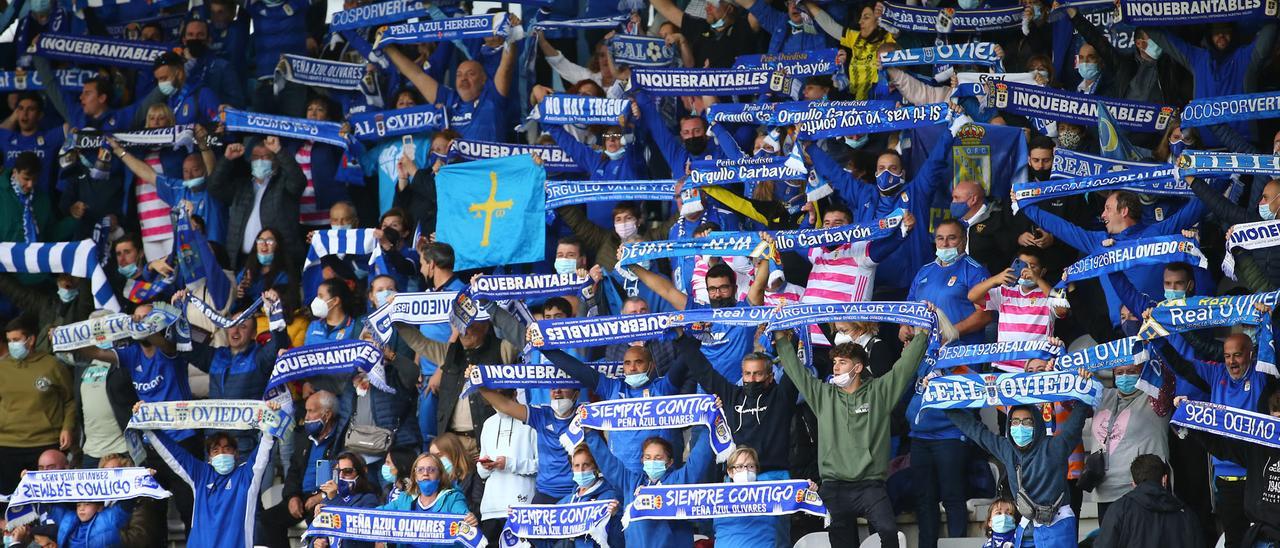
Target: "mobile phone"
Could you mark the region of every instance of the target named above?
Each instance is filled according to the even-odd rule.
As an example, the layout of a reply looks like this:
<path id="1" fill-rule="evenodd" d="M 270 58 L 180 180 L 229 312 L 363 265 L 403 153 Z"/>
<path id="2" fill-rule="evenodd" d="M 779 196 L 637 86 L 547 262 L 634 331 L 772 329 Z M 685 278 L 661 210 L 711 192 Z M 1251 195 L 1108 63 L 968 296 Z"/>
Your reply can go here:
<path id="1" fill-rule="evenodd" d="M 416 144 L 414 141 L 413 136 L 409 135 L 402 136 L 402 147 L 403 155 L 407 158 L 412 159 L 416 157 Z"/>
<path id="2" fill-rule="evenodd" d="M 323 459 L 314 461 L 316 469 L 315 474 L 315 484 L 318 486 L 328 482 L 332 479 L 333 465 L 332 461 Z"/>
<path id="3" fill-rule="evenodd" d="M 482 464 L 489 464 L 495 461 L 489 457 L 487 456 L 483 456 L 479 458 L 478 459 L 477 463 L 478 462 Z"/>
<path id="4" fill-rule="evenodd" d="M 1022 271 L 1028 267 L 1028 264 L 1023 260 L 1019 258 L 1015 258 L 1011 265 L 1012 273 L 1015 277 L 1015 286 L 1016 284 L 1016 279 L 1021 277 Z"/>

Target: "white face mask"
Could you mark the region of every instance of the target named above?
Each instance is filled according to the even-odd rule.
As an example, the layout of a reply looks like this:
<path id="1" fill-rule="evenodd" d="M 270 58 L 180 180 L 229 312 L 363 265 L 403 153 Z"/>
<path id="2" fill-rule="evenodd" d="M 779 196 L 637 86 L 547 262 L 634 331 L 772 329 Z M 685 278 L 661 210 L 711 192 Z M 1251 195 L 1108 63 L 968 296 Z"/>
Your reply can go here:
<path id="1" fill-rule="evenodd" d="M 837 346 L 843 344 L 854 343 L 854 340 L 851 335 L 845 332 L 838 332 L 834 337 L 833 343 Z"/>
<path id="2" fill-rule="evenodd" d="M 357 397 L 365 397 L 369 391 L 367 387 L 354 386 Z"/>
<path id="3" fill-rule="evenodd" d="M 326 301 L 317 296 L 310 302 L 310 309 L 314 317 L 319 318 L 326 318 L 329 312 L 329 307 Z"/>
<path id="4" fill-rule="evenodd" d="M 567 415 L 572 411 L 575 401 L 568 398 L 556 398 L 551 400 L 551 406 L 556 415 L 562 417 Z"/>
<path id="5" fill-rule="evenodd" d="M 618 222 L 614 222 L 615 231 L 623 241 L 630 238 L 636 234 L 638 230 L 636 222 L 633 220 L 628 221 Z"/>
<path id="6" fill-rule="evenodd" d="M 755 471 L 743 470 L 742 471 L 734 472 L 731 476 L 733 483 L 746 483 L 755 482 L 757 475 Z"/>
<path id="7" fill-rule="evenodd" d="M 852 383 L 853 379 L 851 372 L 846 372 L 832 377 L 830 383 L 840 388 L 846 388 Z"/>

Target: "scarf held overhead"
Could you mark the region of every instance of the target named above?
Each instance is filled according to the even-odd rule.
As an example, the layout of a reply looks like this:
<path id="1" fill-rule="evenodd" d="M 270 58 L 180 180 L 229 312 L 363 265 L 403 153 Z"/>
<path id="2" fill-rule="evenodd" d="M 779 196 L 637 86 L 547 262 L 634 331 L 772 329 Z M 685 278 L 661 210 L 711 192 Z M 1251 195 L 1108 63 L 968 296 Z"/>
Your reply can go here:
<path id="1" fill-rule="evenodd" d="M 1103 252 L 1088 256 L 1067 267 L 1060 282 L 1055 286 L 1060 289 L 1066 288 L 1068 284 L 1117 272 L 1122 272 L 1138 266 L 1160 265 L 1181 262 L 1204 269 L 1209 264 L 1193 240 L 1180 235 L 1175 235 L 1144 238 L 1119 243 Z"/>
<path id="2" fill-rule="evenodd" d="M 717 462 L 723 462 L 735 448 L 730 430 L 714 395 L 701 394 L 652 397 L 639 399 L 608 400 L 579 406 L 578 414 L 563 435 L 568 437 L 573 443 L 564 446 L 575 446 L 582 441 L 583 428 L 610 431 L 626 431 L 680 428 L 699 425 L 707 427 L 713 451 L 717 457 Z"/>
<path id="3" fill-rule="evenodd" d="M 917 7 L 885 2 L 880 24 L 888 28 L 905 31 L 945 34 L 963 32 L 984 32 L 1018 27 L 1023 25 L 1023 10 L 1021 6 L 997 9 L 957 10 L 953 8 L 939 8 Z"/>
<path id="4" fill-rule="evenodd" d="M 1170 423 L 1245 442 L 1261 445 L 1275 449 L 1280 449 L 1280 419 L 1270 416 L 1242 409 L 1201 401 L 1185 400 L 1176 409 Z"/>
<path id="5" fill-rule="evenodd" d="M 1236 280 L 1235 267 L 1235 258 L 1232 252 L 1236 249 L 1254 250 L 1270 248 L 1280 244 L 1280 220 L 1272 220 L 1238 224 L 1231 227 L 1227 242 L 1227 252 L 1224 256 L 1222 267 L 1223 272 L 1232 280 Z"/>
<path id="6" fill-rule="evenodd" d="M 1053 371 L 1049 372 L 946 375 L 931 379 L 925 387 L 922 396 L 923 408 L 940 409 L 955 409 L 988 407 L 1000 405 L 1006 406 L 1060 402 L 1071 400 L 1079 400 L 1090 406 L 1095 406 L 1103 386 L 1094 379 L 1081 376 L 1075 372 Z"/>
<path id="7" fill-rule="evenodd" d="M 814 140 L 853 135 L 864 135 L 890 131 L 898 131 L 918 127 L 946 123 L 952 119 L 952 111 L 947 103 L 933 103 L 928 105 L 846 110 L 840 112 L 837 116 L 805 121 L 796 124 L 801 138 Z"/>
<path id="8" fill-rule="evenodd" d="M 733 518 L 752 516 L 778 516 L 801 512 L 823 518 L 826 525 L 830 525 L 830 514 L 818 494 L 810 488 L 807 480 L 783 480 L 740 483 L 714 483 L 706 484 L 641 486 L 623 517 L 623 527 L 628 527 L 632 521 L 649 519 L 670 520 Z"/>
<path id="9" fill-rule="evenodd" d="M 41 243 L 0 243 L 0 272 L 11 273 L 43 273 L 54 274 L 63 273 L 80 278 L 89 279 L 96 307 L 117 312 L 120 308 L 99 261 L 97 245 L 92 239 L 73 242 Z"/>
<path id="10" fill-rule="evenodd" d="M 470 548 L 478 548 L 484 545 L 484 537 L 479 529 L 466 523 L 462 514 L 445 514 L 410 511 L 380 510 L 367 508 L 325 506 L 318 511 L 303 535 L 304 538 L 327 537 L 357 541 L 443 545 L 457 544 Z"/>
<path id="11" fill-rule="evenodd" d="M 1103 98 L 1093 95 L 1005 81 L 992 83 L 987 93 L 987 107 L 992 107 L 1015 114 L 1038 117 L 1090 127 L 1097 124 L 1099 104 L 1103 105 L 1119 127 L 1140 132 L 1163 132 L 1175 113 L 1175 108 L 1149 103 Z"/>
<path id="12" fill-rule="evenodd" d="M 281 437 L 290 431 L 292 423 L 290 416 L 283 411 L 271 409 L 267 402 L 256 400 L 197 400 L 193 401 L 170 401 L 138 404 L 128 424 L 128 428 L 138 430 L 173 430 L 196 429 L 239 430 L 260 430 L 272 436 Z"/>
<path id="13" fill-rule="evenodd" d="M 226 108 L 221 116 L 227 131 L 268 135 L 310 141 L 320 142 L 346 149 L 348 144 L 341 132 L 341 125 L 334 122 L 310 120 L 299 118 L 263 114 L 231 108 Z"/>
<path id="14" fill-rule="evenodd" d="M 610 508 L 619 502 L 611 499 L 552 505 L 513 505 L 508 510 L 507 519 L 500 544 L 502 548 L 524 548 L 530 545 L 525 539 L 571 539 L 588 535 L 597 544 L 603 548 L 608 548 L 608 537 L 606 528 L 613 515 Z"/>
<path id="15" fill-rule="evenodd" d="M 160 486 L 147 468 L 133 467 L 125 468 L 66 470 L 27 471 L 9 501 L 10 507 L 36 503 L 46 504 L 53 503 L 104 502 L 126 500 L 141 497 L 160 499 L 169 498 L 171 494 Z"/>

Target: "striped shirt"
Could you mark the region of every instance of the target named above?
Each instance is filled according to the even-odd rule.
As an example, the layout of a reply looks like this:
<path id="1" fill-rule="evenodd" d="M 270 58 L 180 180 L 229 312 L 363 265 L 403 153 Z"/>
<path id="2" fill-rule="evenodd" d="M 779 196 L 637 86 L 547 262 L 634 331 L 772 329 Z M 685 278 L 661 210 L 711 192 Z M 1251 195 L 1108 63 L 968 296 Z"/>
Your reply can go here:
<path id="1" fill-rule="evenodd" d="M 329 214 L 327 210 L 321 211 L 317 207 L 316 193 L 312 173 L 311 154 L 313 143 L 308 142 L 300 146 L 295 156 L 295 160 L 303 173 L 307 182 L 306 186 L 300 198 L 299 207 L 299 222 L 304 225 L 313 226 L 329 226 Z"/>
<path id="2" fill-rule="evenodd" d="M 847 29 L 839 44 L 851 50 L 848 66 L 849 76 L 849 91 L 856 100 L 868 100 L 872 87 L 878 82 L 879 74 L 876 59 L 880 45 L 886 43 L 895 43 L 894 37 L 887 33 L 881 33 L 883 37 L 880 41 L 874 42 L 863 39 L 857 28 Z"/>
<path id="3" fill-rule="evenodd" d="M 869 251 L 870 242 L 856 242 L 849 244 L 843 244 L 830 251 L 822 247 L 816 247 L 809 250 L 808 257 L 813 264 L 801 302 L 808 303 L 836 303 L 859 302 L 869 300 L 873 290 L 877 263 L 870 258 Z"/>
<path id="4" fill-rule="evenodd" d="M 1055 315 L 1053 307 L 1065 308 L 1070 306 L 1064 298 L 1057 296 L 1048 296 L 1041 288 L 1037 287 L 1025 293 L 1020 286 L 1001 285 L 989 290 L 986 310 L 999 312 L 998 341 L 1045 341 L 1052 337 Z M 1025 359 L 992 363 L 993 367 L 1008 372 L 1021 372 L 1025 370 Z"/>
<path id="5" fill-rule="evenodd" d="M 739 301 L 747 300 L 747 295 L 754 277 L 755 267 L 750 258 L 734 256 L 730 257 L 721 257 L 722 261 L 729 265 L 735 273 L 735 280 L 737 291 L 735 299 Z M 695 259 L 695 265 L 691 280 L 692 298 L 694 302 L 702 304 L 710 304 L 705 277 L 710 267 L 705 255 L 697 255 Z"/>
<path id="6" fill-rule="evenodd" d="M 170 220 L 170 204 L 165 203 L 158 195 L 156 184 L 146 182 L 140 177 L 135 177 L 135 193 L 138 203 L 138 212 L 140 220 L 142 240 L 146 242 L 156 242 L 172 238 L 172 224 Z M 158 152 L 153 151 L 147 154 L 143 159 L 155 171 L 156 175 L 163 175 L 163 168 Z"/>

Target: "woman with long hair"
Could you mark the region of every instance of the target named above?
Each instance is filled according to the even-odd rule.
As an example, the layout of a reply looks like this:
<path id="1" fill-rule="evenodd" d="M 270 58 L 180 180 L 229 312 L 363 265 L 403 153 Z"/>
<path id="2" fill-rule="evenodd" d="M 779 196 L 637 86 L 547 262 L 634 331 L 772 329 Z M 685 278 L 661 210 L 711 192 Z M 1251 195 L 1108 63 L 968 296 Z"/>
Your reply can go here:
<path id="1" fill-rule="evenodd" d="M 429 452 L 437 457 L 441 462 L 443 474 L 448 477 L 455 490 L 462 494 L 468 507 L 473 513 L 478 514 L 484 491 L 484 481 L 476 474 L 475 458 L 468 447 L 464 446 L 461 438 L 455 434 L 447 432 L 432 440 L 429 447 Z"/>

